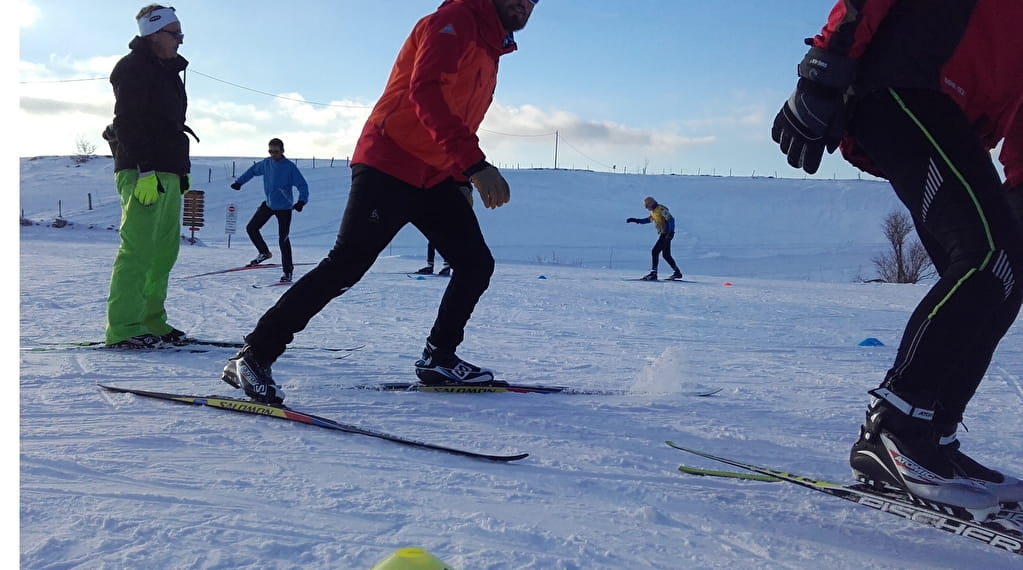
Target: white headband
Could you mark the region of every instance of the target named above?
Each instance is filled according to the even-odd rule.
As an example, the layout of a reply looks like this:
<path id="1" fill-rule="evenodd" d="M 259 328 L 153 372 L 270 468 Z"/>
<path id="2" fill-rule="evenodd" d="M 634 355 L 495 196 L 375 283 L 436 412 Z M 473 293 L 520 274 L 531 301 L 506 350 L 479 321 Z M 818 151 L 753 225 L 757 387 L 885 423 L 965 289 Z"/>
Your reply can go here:
<path id="1" fill-rule="evenodd" d="M 147 36 L 158 31 L 171 23 L 178 22 L 175 13 L 174 8 L 160 8 L 152 11 L 148 16 L 143 16 L 137 20 L 141 36 Z"/>

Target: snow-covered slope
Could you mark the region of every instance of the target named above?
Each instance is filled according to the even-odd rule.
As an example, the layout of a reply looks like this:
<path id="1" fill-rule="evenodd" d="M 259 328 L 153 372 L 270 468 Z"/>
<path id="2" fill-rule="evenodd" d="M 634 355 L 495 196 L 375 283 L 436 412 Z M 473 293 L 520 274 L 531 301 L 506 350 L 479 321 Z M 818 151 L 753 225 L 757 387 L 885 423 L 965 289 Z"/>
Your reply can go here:
<path id="1" fill-rule="evenodd" d="M 621 175 L 558 171 L 509 171 L 513 202 L 499 210 L 476 209 L 499 266 L 470 323 L 460 354 L 510 380 L 629 391 L 627 395 L 446 395 L 351 390 L 355 384 L 408 380 L 447 281 L 405 276 L 422 265 L 426 241 L 411 228 L 404 230 L 360 284 L 332 303 L 295 340 L 303 346 L 366 346 L 347 357 L 316 350 L 289 350 L 273 368 L 293 407 L 338 420 L 433 442 L 492 452 L 530 452 L 528 459 L 512 464 L 493 464 L 275 420 L 100 392 L 98 382 L 181 393 L 242 395 L 217 379 L 230 349 L 196 353 L 121 353 L 85 349 L 39 352 L 44 343 L 102 339 L 106 293 L 119 219 L 108 158 L 76 166 L 64 156 L 21 160 L 21 206 L 25 219 L 49 222 L 59 214 L 72 223 L 60 229 L 38 224 L 20 229 L 20 566 L 24 568 L 368 568 L 400 546 L 419 545 L 458 569 L 889 568 L 1009 568 L 1020 565 L 1018 556 L 786 485 L 693 478 L 675 470 L 680 463 L 712 467 L 664 446 L 667 439 L 743 459 L 842 481 L 848 477 L 846 458 L 867 398 L 891 362 L 904 323 L 926 286 L 857 283 L 874 275 L 869 259 L 884 249 L 879 221 L 898 205 L 889 189 L 876 182 Z M 194 274 L 244 264 L 254 253 L 241 228 L 262 197 L 258 179 L 237 193 L 227 186 L 252 160 L 196 158 L 195 186 L 206 190 L 207 220 L 196 245 L 184 245 L 172 276 L 168 307 L 173 324 L 198 337 L 239 341 L 282 291 L 251 287 L 279 277 L 273 269 L 191 278 Z M 963 448 L 993 466 L 1021 471 L 1023 345 L 1018 325 L 1011 330 L 967 414 Z M 347 166 L 299 161 L 313 192 L 309 206 L 295 217 L 293 238 L 297 261 L 318 262 L 333 241 L 349 184 Z M 667 205 L 679 221 L 674 253 L 691 283 L 627 281 L 647 271 L 653 229 L 623 222 L 641 214 L 646 194 Z M 237 204 L 239 232 L 228 241 L 223 229 L 228 203 Z M 709 399 L 687 394 L 704 386 L 724 389 Z M 273 222 L 263 232 L 276 253 Z M 858 347 L 869 336 L 887 346 Z"/>

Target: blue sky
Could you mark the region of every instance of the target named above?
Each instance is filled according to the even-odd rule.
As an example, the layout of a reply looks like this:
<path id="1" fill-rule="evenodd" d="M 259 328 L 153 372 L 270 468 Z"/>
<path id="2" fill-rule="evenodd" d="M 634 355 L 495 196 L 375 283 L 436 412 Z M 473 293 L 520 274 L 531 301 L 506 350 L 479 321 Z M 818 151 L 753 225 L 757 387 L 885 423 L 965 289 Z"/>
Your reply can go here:
<path id="1" fill-rule="evenodd" d="M 520 51 L 503 58 L 495 101 L 480 133 L 483 149 L 494 164 L 527 167 L 587 168 L 600 171 L 743 175 L 752 174 L 804 177 L 802 172 L 789 167 L 769 136 L 770 122 L 795 83 L 795 68 L 806 49 L 801 40 L 818 32 L 831 8 L 831 0 L 697 2 L 688 0 L 586 1 L 542 0 L 525 29 L 517 34 Z M 186 78 L 190 102 L 188 121 L 201 138 L 192 154 L 204 156 L 261 156 L 270 137 L 281 136 L 291 157 L 344 158 L 349 156 L 368 111 L 380 93 L 398 49 L 417 19 L 435 10 L 440 0 L 283 1 L 216 2 L 174 1 L 186 39 L 179 52 L 191 62 Z M 75 153 L 79 138 L 101 147 L 99 134 L 112 115 L 113 98 L 106 77 L 137 31 L 133 16 L 145 2 L 18 1 L 19 38 L 20 156 Z M 854 178 L 859 173 L 837 156 L 828 156 L 815 178 Z"/>

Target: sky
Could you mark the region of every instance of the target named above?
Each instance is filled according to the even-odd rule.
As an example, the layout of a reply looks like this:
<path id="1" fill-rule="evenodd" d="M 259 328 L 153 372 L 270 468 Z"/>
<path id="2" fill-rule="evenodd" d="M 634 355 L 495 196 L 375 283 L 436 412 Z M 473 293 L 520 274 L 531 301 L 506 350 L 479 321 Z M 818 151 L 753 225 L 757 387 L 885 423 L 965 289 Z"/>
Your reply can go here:
<path id="1" fill-rule="evenodd" d="M 160 568 L 281 570 L 299 568 L 366 570 L 401 546 L 422 546 L 456 570 L 662 570 L 674 568 L 796 570 L 1020 568 L 1018 555 L 790 485 L 701 478 L 678 473 L 678 465 L 724 468 L 666 447 L 665 439 L 724 456 L 839 482 L 849 482 L 848 455 L 869 396 L 891 365 L 906 321 L 928 286 L 869 283 L 872 256 L 885 250 L 880 220 L 899 203 L 885 182 L 734 177 L 630 175 L 559 170 L 507 170 L 513 200 L 496 210 L 474 207 L 497 264 L 488 288 L 469 321 L 459 355 L 510 380 L 606 393 L 557 395 L 396 393 L 353 389 L 359 385 L 414 380 L 413 369 L 448 279 L 407 276 L 423 265 L 425 239 L 413 230 L 401 233 L 360 282 L 314 317 L 272 369 L 291 407 L 343 422 L 434 443 L 490 453 L 530 453 L 524 460 L 500 465 L 272 419 L 101 392 L 97 383 L 185 394 L 242 396 L 217 378 L 232 349 L 148 353 L 62 348 L 46 344 L 101 339 L 120 214 L 105 156 L 76 167 L 68 156 L 21 160 L 21 204 L 33 225 L 18 227 L 20 354 L 11 342 L 0 347 L 19 363 L 18 411 L 0 415 L 6 433 L 20 433 L 0 468 L 20 489 L 0 495 L 20 542 L 0 552 L 6 569 Z M 277 268 L 188 277 L 246 263 L 255 252 L 243 234 L 225 235 L 225 207 L 236 202 L 245 220 L 264 197 L 257 182 L 232 192 L 224 158 L 200 158 L 207 216 L 196 245 L 183 245 L 171 277 L 167 307 L 171 322 L 195 337 L 238 342 L 281 294 L 280 287 L 252 288 L 278 280 Z M 1023 462 L 1023 329 L 1018 322 L 1009 331 L 966 414 L 962 449 L 985 464 L 1018 475 Z M 291 238 L 297 263 L 316 262 L 330 249 L 350 186 L 350 169 L 298 162 L 310 185 L 310 203 L 293 218 Z M 641 214 L 647 192 L 671 209 L 678 226 L 672 249 L 687 282 L 642 282 L 656 230 L 624 221 Z M 60 199 L 67 227 L 49 228 Z M 276 256 L 276 230 L 272 222 L 262 232 Z M 344 358 L 315 348 L 359 347 Z M 694 397 L 694 391 L 718 388 L 714 397 Z M 859 346 L 874 337 L 884 346 Z"/>
<path id="2" fill-rule="evenodd" d="M 831 7 L 831 1 L 792 0 L 782 3 L 747 0 L 720 2 L 665 0 L 572 2 L 544 0 L 537 6 L 526 28 L 516 35 L 520 50 L 502 59 L 495 100 L 479 132 L 484 153 L 497 166 L 581 168 L 596 171 L 806 177 L 802 171 L 790 168 L 770 137 L 772 119 L 795 85 L 795 68 L 807 49 L 802 40 L 819 32 Z M 185 79 L 190 105 L 187 120 L 202 141 L 191 148 L 195 156 L 259 156 L 270 137 L 283 138 L 289 157 L 349 157 L 366 116 L 382 90 L 397 51 L 416 21 L 436 9 L 439 0 L 248 2 L 244 4 L 187 0 L 175 3 L 185 37 L 179 53 L 191 62 Z M 100 133 L 112 117 L 113 99 L 107 76 L 138 30 L 133 17 L 144 4 L 120 1 L 15 0 L 18 29 L 19 157 L 74 154 L 82 141 L 105 151 Z M 837 156 L 826 156 L 815 178 L 857 178 L 861 173 Z"/>

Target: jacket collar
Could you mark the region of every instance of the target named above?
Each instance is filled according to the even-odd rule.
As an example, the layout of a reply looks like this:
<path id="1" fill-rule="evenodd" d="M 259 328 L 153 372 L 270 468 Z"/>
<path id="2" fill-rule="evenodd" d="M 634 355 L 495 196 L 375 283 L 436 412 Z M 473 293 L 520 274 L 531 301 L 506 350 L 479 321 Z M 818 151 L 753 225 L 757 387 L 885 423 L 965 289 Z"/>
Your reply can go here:
<path id="1" fill-rule="evenodd" d="M 156 57 L 151 48 L 148 41 L 144 40 L 141 36 L 135 36 L 130 42 L 128 47 L 135 53 L 145 57 L 160 65 L 169 69 L 177 73 L 187 68 L 189 62 L 179 54 L 169 60 L 163 60 Z"/>

